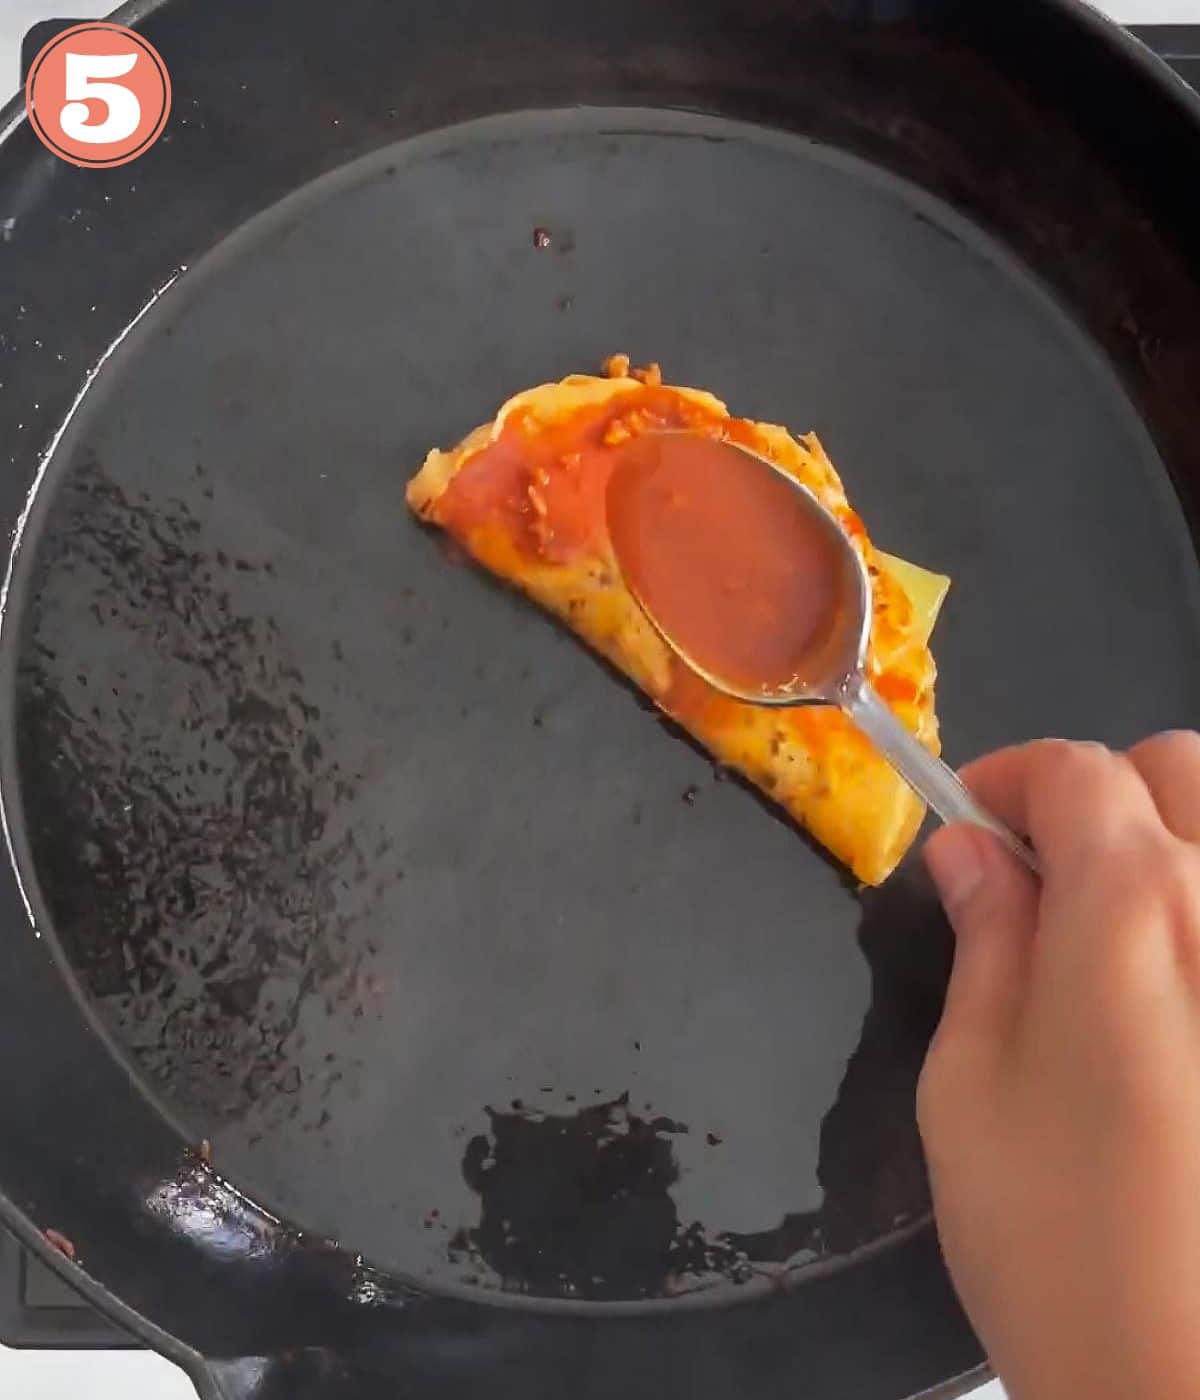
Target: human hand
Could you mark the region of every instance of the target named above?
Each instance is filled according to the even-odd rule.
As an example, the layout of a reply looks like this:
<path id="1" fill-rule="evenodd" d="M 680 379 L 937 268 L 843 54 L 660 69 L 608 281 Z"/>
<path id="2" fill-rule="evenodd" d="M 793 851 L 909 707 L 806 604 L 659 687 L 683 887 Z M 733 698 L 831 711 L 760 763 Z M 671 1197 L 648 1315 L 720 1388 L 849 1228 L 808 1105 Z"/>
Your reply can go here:
<path id="1" fill-rule="evenodd" d="M 943 1017 L 918 1085 L 918 1108 L 943 1252 L 961 1299 L 1013 1400 L 1180 1400 L 1200 1396 L 1200 735 L 1176 733 L 1155 737 L 1120 756 L 1096 745 L 1048 741 L 998 753 L 967 768 L 963 778 L 986 806 L 1032 840 L 1043 870 L 1041 886 L 986 832 L 959 825 L 932 836 L 924 854 L 956 934 L 955 962 Z"/>

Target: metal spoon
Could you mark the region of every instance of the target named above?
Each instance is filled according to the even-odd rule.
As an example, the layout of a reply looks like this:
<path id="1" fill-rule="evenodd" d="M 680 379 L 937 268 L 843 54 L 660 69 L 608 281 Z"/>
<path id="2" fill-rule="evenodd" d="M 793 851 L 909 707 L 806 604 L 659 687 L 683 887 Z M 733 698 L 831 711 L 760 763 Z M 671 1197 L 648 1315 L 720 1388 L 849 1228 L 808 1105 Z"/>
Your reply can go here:
<path id="1" fill-rule="evenodd" d="M 618 558 L 625 580 L 652 625 L 681 660 L 717 690 L 745 703 L 776 707 L 835 705 L 842 709 L 902 777 L 945 823 L 966 822 L 990 831 L 1029 869 L 1038 874 L 1038 862 L 1029 845 L 978 803 L 951 768 L 927 750 L 870 685 L 865 671 L 873 615 L 871 582 L 865 563 L 838 521 L 804 485 L 766 459 L 732 442 L 717 443 L 705 442 L 705 453 L 718 449 L 751 460 L 789 485 L 821 531 L 823 552 L 833 577 L 833 614 L 821 628 L 819 643 L 809 648 L 795 674 L 781 685 L 749 687 L 700 663 L 654 613 L 640 592 L 627 562 Z"/>

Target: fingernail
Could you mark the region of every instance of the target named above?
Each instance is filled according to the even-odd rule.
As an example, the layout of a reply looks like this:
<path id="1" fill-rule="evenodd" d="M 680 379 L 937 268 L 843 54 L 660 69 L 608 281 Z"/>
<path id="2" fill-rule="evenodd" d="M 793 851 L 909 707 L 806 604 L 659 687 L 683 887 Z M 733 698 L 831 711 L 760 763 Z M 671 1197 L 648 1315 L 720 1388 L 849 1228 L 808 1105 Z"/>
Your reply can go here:
<path id="1" fill-rule="evenodd" d="M 984 862 L 974 833 L 963 827 L 950 827 L 936 833 L 924 846 L 923 855 L 927 868 L 948 913 L 952 914 L 969 902 L 983 881 L 985 874 Z"/>

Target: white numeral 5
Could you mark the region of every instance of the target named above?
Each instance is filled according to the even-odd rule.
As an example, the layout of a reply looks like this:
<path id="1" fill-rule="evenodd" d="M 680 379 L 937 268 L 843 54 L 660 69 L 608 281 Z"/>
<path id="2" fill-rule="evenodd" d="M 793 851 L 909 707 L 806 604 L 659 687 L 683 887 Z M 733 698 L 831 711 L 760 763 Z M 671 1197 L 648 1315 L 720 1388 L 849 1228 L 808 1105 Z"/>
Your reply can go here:
<path id="1" fill-rule="evenodd" d="M 63 132 L 72 139 L 92 144 L 102 144 L 125 140 L 136 131 L 142 116 L 141 104 L 133 91 L 118 83 L 94 80 L 116 78 L 129 74 L 139 58 L 137 51 L 128 54 L 96 55 L 67 52 L 65 56 L 65 95 L 68 100 L 61 110 L 59 121 Z M 98 99 L 107 106 L 104 121 L 89 124 L 89 109 L 84 99 Z"/>

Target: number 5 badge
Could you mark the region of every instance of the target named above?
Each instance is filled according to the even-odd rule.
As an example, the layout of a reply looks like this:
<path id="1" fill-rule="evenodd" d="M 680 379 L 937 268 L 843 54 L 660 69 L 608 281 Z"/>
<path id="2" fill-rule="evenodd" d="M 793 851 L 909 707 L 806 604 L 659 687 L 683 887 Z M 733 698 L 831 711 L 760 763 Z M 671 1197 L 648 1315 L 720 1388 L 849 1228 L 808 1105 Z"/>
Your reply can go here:
<path id="1" fill-rule="evenodd" d="M 133 29 L 111 23 L 89 22 L 62 31 L 42 48 L 31 65 L 26 84 L 26 107 L 30 122 L 41 141 L 60 158 L 84 167 L 112 167 L 131 161 L 148 149 L 161 134 L 171 107 L 171 86 L 166 66 L 156 49 Z"/>

